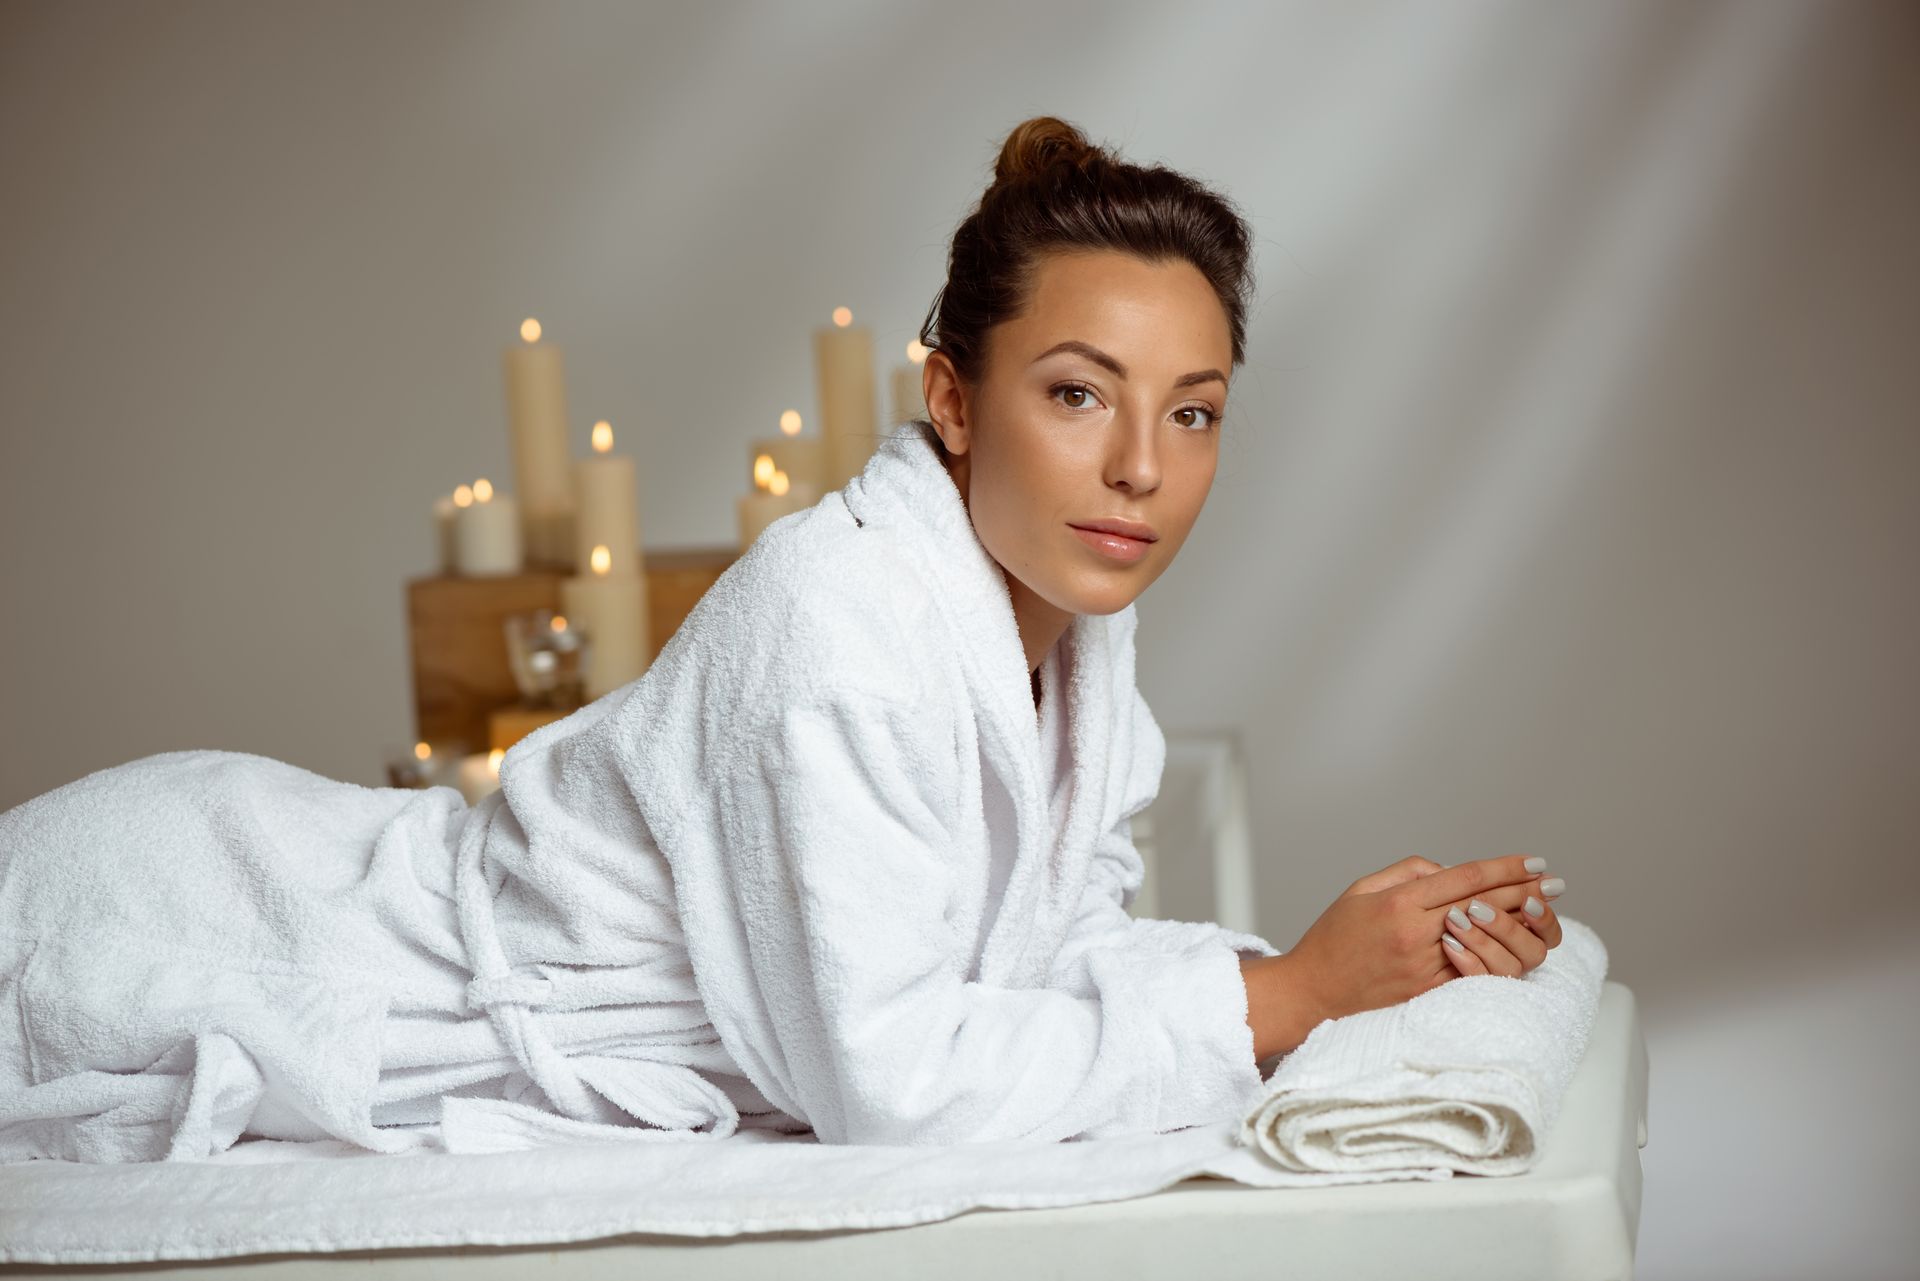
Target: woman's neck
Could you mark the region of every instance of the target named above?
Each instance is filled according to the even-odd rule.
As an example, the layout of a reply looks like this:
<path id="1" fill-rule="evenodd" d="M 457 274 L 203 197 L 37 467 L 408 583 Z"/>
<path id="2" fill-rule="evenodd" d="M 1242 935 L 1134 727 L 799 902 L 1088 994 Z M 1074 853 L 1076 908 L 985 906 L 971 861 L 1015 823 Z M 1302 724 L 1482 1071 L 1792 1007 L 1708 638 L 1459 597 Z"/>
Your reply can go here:
<path id="1" fill-rule="evenodd" d="M 1037 679 L 1037 673 L 1047 654 L 1071 623 L 1074 615 L 1057 607 L 1032 591 L 1002 567 L 1011 599 L 1015 618 L 1028 670 Z"/>

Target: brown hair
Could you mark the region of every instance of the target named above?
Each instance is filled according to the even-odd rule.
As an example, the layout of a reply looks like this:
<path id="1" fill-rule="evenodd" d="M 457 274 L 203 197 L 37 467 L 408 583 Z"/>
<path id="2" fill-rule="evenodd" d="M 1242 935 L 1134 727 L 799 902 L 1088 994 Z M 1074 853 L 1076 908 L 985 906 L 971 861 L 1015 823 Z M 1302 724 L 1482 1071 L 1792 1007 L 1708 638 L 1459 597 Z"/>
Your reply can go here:
<path id="1" fill-rule="evenodd" d="M 1016 316 L 1026 304 L 1040 258 L 1050 251 L 1119 250 L 1153 262 L 1184 258 L 1206 277 L 1225 311 L 1230 327 L 1233 366 L 1243 364 L 1245 315 L 1252 286 L 1250 272 L 1251 232 L 1228 199 L 1193 179 L 1165 167 L 1133 165 L 1106 148 L 1092 145 L 1076 127 L 1056 117 L 1038 116 L 1016 125 L 1000 149 L 993 181 L 953 234 L 946 282 L 936 296 L 919 334 L 923 345 L 946 354 L 965 383 L 979 385 L 987 335 L 994 323 Z"/>

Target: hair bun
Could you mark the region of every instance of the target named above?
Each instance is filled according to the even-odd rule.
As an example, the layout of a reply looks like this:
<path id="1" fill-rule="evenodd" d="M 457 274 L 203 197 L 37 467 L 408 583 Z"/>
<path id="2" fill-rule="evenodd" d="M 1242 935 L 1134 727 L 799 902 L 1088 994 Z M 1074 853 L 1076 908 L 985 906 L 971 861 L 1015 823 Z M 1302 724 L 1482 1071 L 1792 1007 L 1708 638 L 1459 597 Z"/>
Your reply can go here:
<path id="1" fill-rule="evenodd" d="M 1013 129 L 1002 146 L 996 166 L 995 181 L 1003 184 L 1035 176 L 1057 165 L 1081 165 L 1100 153 L 1074 125 L 1055 117 L 1037 116 L 1022 122 Z"/>

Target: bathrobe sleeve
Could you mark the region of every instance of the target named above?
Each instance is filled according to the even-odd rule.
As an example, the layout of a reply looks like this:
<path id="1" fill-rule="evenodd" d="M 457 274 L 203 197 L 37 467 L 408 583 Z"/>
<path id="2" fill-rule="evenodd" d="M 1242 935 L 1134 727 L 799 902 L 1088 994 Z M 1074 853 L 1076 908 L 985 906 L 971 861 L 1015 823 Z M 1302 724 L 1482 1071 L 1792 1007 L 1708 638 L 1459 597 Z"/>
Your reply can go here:
<path id="1" fill-rule="evenodd" d="M 1048 983 L 1064 990 L 1084 994 L 1094 991 L 1095 979 L 1090 962 L 1098 955 L 1126 957 L 1135 966 L 1173 963 L 1192 951 L 1230 950 L 1237 976 L 1240 955 L 1277 955 L 1279 950 L 1262 937 L 1211 923 L 1135 918 L 1128 912 L 1144 880 L 1144 865 L 1131 836 L 1132 819 L 1156 798 L 1164 769 L 1165 739 L 1143 697 L 1134 689 L 1130 732 L 1113 750 L 1126 754 L 1125 783 L 1116 820 L 1099 836 L 1090 872 L 1075 918 L 1054 961 Z M 1246 1016 L 1244 981 L 1238 978 L 1241 1020 Z M 1251 1028 L 1246 1037 L 1251 1054 Z"/>
<path id="2" fill-rule="evenodd" d="M 937 1144 L 1021 1138 L 1047 1140 L 1158 1132 L 1239 1116 L 1259 1085 L 1235 951 L 1210 940 L 1182 948 L 1091 949 L 1083 989 L 1003 988 L 968 980 L 971 950 L 948 915 L 956 887 L 952 726 L 925 708 L 865 694 L 808 691 L 758 713 L 750 750 L 723 771 L 715 795 L 739 925 L 731 942 L 707 933 L 698 940 L 710 959 L 740 976 L 708 999 L 717 1024 L 761 1090 L 830 1143 Z"/>

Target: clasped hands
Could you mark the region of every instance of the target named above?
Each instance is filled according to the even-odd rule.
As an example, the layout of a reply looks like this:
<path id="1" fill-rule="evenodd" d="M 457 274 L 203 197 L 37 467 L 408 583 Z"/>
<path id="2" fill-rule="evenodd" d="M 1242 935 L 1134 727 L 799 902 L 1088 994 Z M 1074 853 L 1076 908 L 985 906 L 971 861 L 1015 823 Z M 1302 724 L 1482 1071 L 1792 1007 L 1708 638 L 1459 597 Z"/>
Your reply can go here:
<path id="1" fill-rule="evenodd" d="M 1311 993 L 1315 1016 L 1328 1018 L 1396 1004 L 1461 976 L 1490 974 L 1519 977 L 1538 966 L 1563 935 L 1550 901 L 1565 889 L 1562 878 L 1545 875 L 1545 859 L 1515 855 L 1471 861 L 1447 867 L 1415 855 L 1357 880 L 1328 907 L 1287 954 L 1294 981 Z"/>

